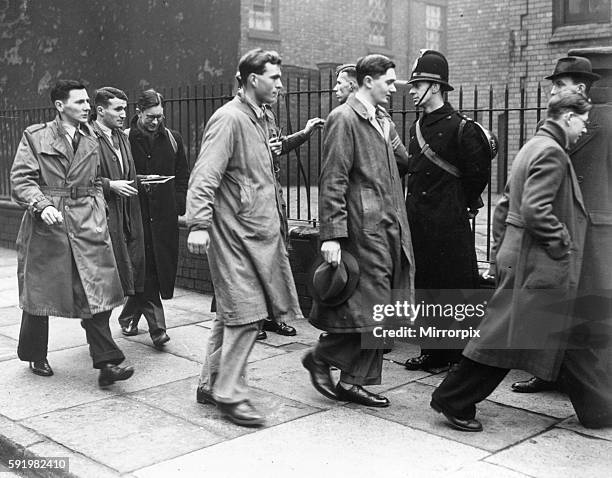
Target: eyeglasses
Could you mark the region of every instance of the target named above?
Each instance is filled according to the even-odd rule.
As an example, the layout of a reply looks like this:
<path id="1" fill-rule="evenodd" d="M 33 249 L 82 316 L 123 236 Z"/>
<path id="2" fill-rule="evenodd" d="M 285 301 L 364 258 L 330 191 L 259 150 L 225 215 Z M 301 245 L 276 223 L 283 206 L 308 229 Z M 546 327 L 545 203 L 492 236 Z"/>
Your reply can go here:
<path id="1" fill-rule="evenodd" d="M 153 115 L 147 114 L 144 114 L 144 119 L 151 122 L 156 120 L 158 121 L 162 121 L 166 118 L 165 117 L 163 114 Z"/>

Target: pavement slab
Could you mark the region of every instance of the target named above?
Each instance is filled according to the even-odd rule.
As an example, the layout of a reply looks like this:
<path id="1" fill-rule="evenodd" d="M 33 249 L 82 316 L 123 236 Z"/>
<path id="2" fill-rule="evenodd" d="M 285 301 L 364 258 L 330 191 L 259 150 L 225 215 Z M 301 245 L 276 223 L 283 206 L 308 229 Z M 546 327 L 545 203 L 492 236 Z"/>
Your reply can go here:
<path id="1" fill-rule="evenodd" d="M 430 408 L 429 404 L 434 387 L 417 382 L 406 385 L 391 391 L 386 394 L 391 403 L 391 407 L 382 409 L 370 408 L 363 408 L 364 413 L 370 414 L 472 446 L 493 452 L 506 448 L 527 438 L 538 434 L 551 427 L 556 423 L 555 419 L 542 416 L 500 405 L 489 401 L 485 401 L 478 405 L 477 417 L 483 424 L 484 431 L 479 433 L 466 433 L 451 428 L 442 414 L 438 414 Z M 350 404 L 351 408 L 361 406 Z"/>
<path id="2" fill-rule="evenodd" d="M 0 335 L 0 362 L 3 361 L 13 359 L 17 357 L 17 341 L 13 339 Z"/>
<path id="3" fill-rule="evenodd" d="M 253 476 L 272 477 L 288 476 L 293 477 L 332 476 L 356 478 L 378 476 L 393 477 L 420 476 L 440 476 L 487 456 L 487 452 L 372 416 L 359 411 L 337 408 L 298 419 L 291 422 L 250 434 L 194 452 L 158 465 L 139 470 L 134 473 L 137 477 L 150 478 L 175 476 L 190 477 L 212 476 L 216 478 Z M 269 450 L 282 452 L 269 454 Z"/>
<path id="4" fill-rule="evenodd" d="M 210 445 L 222 441 L 223 437 L 201 427 L 142 403 L 122 397 L 111 397 L 106 399 L 60 410 L 24 420 L 24 424 L 64 446 L 118 471 L 124 473 L 172 458 Z"/>
<path id="5" fill-rule="evenodd" d="M 529 478 L 529 475 L 525 474 L 499 466 L 480 461 L 479 462 L 471 463 L 455 472 L 445 475 L 448 478 L 488 478 L 492 477 L 499 478 Z"/>
<path id="6" fill-rule="evenodd" d="M 612 442 L 612 431 L 612 427 L 609 427 L 597 429 L 587 428 L 581 425 L 576 416 L 573 416 L 561 422 L 557 425 L 558 427 L 574 431 L 574 432 L 591 437 L 603 439 Z M 611 444 L 611 453 L 612 451 L 612 443 Z"/>
<path id="7" fill-rule="evenodd" d="M 135 391 L 190 377 L 194 377 L 200 372 L 198 364 L 139 344 L 119 339 L 118 344 L 127 357 L 127 363 L 133 365 L 136 371 L 133 377 L 127 381 L 119 382 L 105 389 L 99 389 L 97 382 L 98 372 L 91 368 L 91 360 L 87 346 L 68 349 L 52 352 L 48 355 L 49 361 L 56 375 L 50 377 L 41 377 L 31 373 L 26 363 L 16 360 L 3 361 L 0 367 L 0 383 L 7 385 L 0 388 L 0 400 L 3 415 L 17 420 L 109 397 L 111 395 Z"/>
<path id="8" fill-rule="evenodd" d="M 575 432 L 556 428 L 540 435 L 529 439 L 520 444 L 488 457 L 485 461 L 528 474 L 534 478 L 580 477 L 599 478 L 609 477 L 612 469 L 612 458 L 610 441 L 593 438 L 587 438 Z"/>
<path id="9" fill-rule="evenodd" d="M 561 419 L 569 417 L 575 413 L 568 397 L 562 393 L 557 391 L 550 391 L 534 394 L 516 393 L 511 390 L 511 384 L 517 381 L 526 380 L 532 377 L 530 373 L 518 370 L 511 370 L 506 377 L 493 393 L 487 399 L 502 404 Z M 438 386 L 447 374 L 443 373 L 427 377 L 418 381 L 431 385 Z"/>
<path id="10" fill-rule="evenodd" d="M 17 271 L 16 264 L 14 265 L 10 264 L 6 264 L 4 265 L 0 264 L 0 278 L 4 279 L 5 278 L 12 283 L 16 285 L 17 284 L 16 275 Z"/>
<path id="11" fill-rule="evenodd" d="M 0 308 L 0 327 L 9 325 L 20 324 L 22 315 L 22 310 L 16 305 Z M 0 295 L 4 293 L 0 291 Z"/>
<path id="12" fill-rule="evenodd" d="M 196 396 L 197 378 L 191 378 L 130 394 L 130 398 L 165 411 L 174 416 L 181 418 L 228 439 L 254 432 L 253 428 L 240 427 L 222 418 L 221 414 L 215 406 L 208 404 L 200 404 L 196 402 Z M 275 395 L 255 388 L 251 388 L 251 402 L 266 418 L 266 427 L 270 427 L 302 417 L 319 411 L 320 410 L 299 402 Z"/>
<path id="13" fill-rule="evenodd" d="M 212 296 L 206 295 L 191 291 L 187 291 L 186 293 L 177 294 L 174 298 L 163 302 L 164 308 L 169 307 L 185 310 L 192 313 L 196 312 L 200 321 L 212 320 L 216 314 L 210 311 Z"/>

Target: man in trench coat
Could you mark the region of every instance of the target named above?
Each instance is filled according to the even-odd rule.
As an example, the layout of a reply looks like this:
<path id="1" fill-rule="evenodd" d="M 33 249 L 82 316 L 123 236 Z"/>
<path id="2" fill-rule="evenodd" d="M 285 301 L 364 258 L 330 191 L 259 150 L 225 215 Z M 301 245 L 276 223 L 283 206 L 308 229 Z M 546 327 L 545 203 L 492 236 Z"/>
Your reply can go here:
<path id="1" fill-rule="evenodd" d="M 583 423 L 604 421 L 612 416 L 612 315 L 610 294 L 612 290 L 612 180 L 612 110 L 611 99 L 594 97 L 586 132 L 568 152 L 577 175 L 585 206 L 589 214 L 583 256 L 583 261 L 578 289 L 583 298 L 578 300 L 574 313 L 576 337 L 580 337 L 580 343 L 573 344 L 566 353 L 565 365 L 581 371 L 570 375 L 583 378 L 579 382 L 565 380 L 566 374 L 561 373 L 559 384 L 536 377 L 512 385 L 513 391 L 529 393 L 555 388 L 559 385 L 571 396 Z M 589 96 L 592 84 L 601 77 L 593 72 L 588 58 L 569 56 L 558 60 L 552 74 L 546 78 L 552 81 L 551 97 L 571 90 Z M 507 199 L 502 199 L 500 206 L 507 208 Z"/>
<path id="2" fill-rule="evenodd" d="M 51 91 L 51 99 L 57 111 L 56 119 L 48 123 L 31 126 L 25 130 L 17 151 L 11 171 L 12 197 L 25 210 L 17 240 L 20 303 L 23 313 L 18 348 L 19 359 L 30 362 L 32 373 L 44 376 L 54 375 L 47 358 L 49 315 L 82 319 L 81 324 L 85 330 L 94 368 L 100 369 L 99 386 L 106 386 L 133 375 L 133 368 L 119 366 L 125 357 L 112 338 L 108 322 L 113 308 L 122 303 L 123 295 L 107 226 L 105 201 L 99 179 L 99 142 L 87 123 L 90 110 L 89 98 L 83 84 L 70 80 L 60 80 Z"/>
<path id="3" fill-rule="evenodd" d="M 207 124 L 200 152 L 190 178 L 187 199 L 187 221 L 190 228 L 188 247 L 191 253 L 207 254 L 217 302 L 217 306 L 197 393 L 197 401 L 201 403 L 216 403 L 226 418 L 242 426 L 261 426 L 265 419 L 250 402 L 246 377 L 246 365 L 262 321 L 271 313 L 278 322 L 302 318 L 287 252 L 281 231 L 281 199 L 274 173 L 272 153 L 268 144 L 269 133 L 263 105 L 274 103 L 282 86 L 279 54 L 258 49 L 246 53 L 240 60 L 239 67 L 243 88 L 234 99 L 217 110 Z"/>
<path id="4" fill-rule="evenodd" d="M 331 306 L 323 301 L 314 300 L 309 322 L 328 333 L 321 336 L 317 345 L 304 357 L 303 362 L 317 391 L 330 398 L 349 401 L 375 407 L 385 407 L 390 404 L 387 398 L 367 390 L 362 386 L 381 384 L 383 348 L 367 348 L 362 345 L 362 337 L 372 336 L 374 327 L 384 325 L 373 318 L 373 305 L 414 300 L 414 264 L 411 239 L 393 143 L 397 134 L 390 118 L 382 108 L 395 90 L 395 64 L 384 55 L 369 55 L 360 59 L 356 64 L 358 91 L 330 113 L 326 121 L 323 143 L 323 162 L 319 182 L 319 202 L 321 253 L 325 261 L 333 266 L 340 264 L 345 250 L 357 259 L 360 271 L 359 281 L 353 294 L 340 305 Z M 330 365 L 341 369 L 340 381 L 334 387 L 330 375 Z"/>
<path id="5" fill-rule="evenodd" d="M 130 150 L 129 140 L 122 130 L 126 115 L 127 97 L 123 91 L 110 87 L 104 87 L 97 90 L 94 97 L 95 119 L 92 126 L 100 144 L 100 169 L 102 185 L 108 208 L 108 226 L 116 262 L 123 289 L 124 295 L 130 296 L 144 291 L 145 263 L 142 221 L 138 196 L 136 171 Z"/>
<path id="6" fill-rule="evenodd" d="M 513 163 L 511 177 L 506 188 L 509 208 L 495 211 L 495 228 L 499 246 L 496 252 L 498 286 L 488 305 L 485 317 L 479 326 L 480 335 L 469 342 L 458 365 L 452 367 L 444 381 L 433 393 L 431 405 L 437 412 L 442 412 L 453 427 L 468 432 L 482 431 L 482 425 L 475 417 L 475 405 L 490 395 L 511 368 L 527 370 L 547 380 L 555 379 L 564 363 L 574 297 L 579 283 L 587 216 L 578 182 L 567 152 L 585 131 L 590 104 L 582 94 L 568 92 L 550 99 L 546 120 L 534 137 L 522 147 Z"/>

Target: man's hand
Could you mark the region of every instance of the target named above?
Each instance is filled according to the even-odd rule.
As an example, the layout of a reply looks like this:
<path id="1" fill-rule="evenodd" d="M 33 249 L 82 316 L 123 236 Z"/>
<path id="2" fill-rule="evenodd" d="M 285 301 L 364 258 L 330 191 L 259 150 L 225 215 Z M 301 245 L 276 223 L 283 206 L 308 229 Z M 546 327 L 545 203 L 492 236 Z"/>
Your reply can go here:
<path id="1" fill-rule="evenodd" d="M 269 146 L 272 152 L 275 156 L 279 156 L 281 154 L 282 148 L 282 140 L 279 138 L 273 138 L 269 140 Z"/>
<path id="2" fill-rule="evenodd" d="M 202 255 L 207 253 L 210 241 L 209 233 L 205 230 L 194 230 L 189 233 L 187 241 L 188 250 L 193 254 L 198 254 Z"/>
<path id="3" fill-rule="evenodd" d="M 121 196 L 126 197 L 137 195 L 138 193 L 137 189 L 130 185 L 135 181 L 131 180 L 110 180 L 109 185 L 110 189 L 115 193 Z"/>
<path id="4" fill-rule="evenodd" d="M 314 132 L 315 128 L 321 129 L 324 125 L 326 121 L 320 118 L 316 117 L 308 120 L 304 129 L 304 133 L 310 135 Z"/>
<path id="5" fill-rule="evenodd" d="M 47 206 L 42 212 L 40 216 L 45 223 L 50 226 L 63 223 L 63 217 L 61 213 L 53 206 Z"/>
<path id="6" fill-rule="evenodd" d="M 339 241 L 335 240 L 329 240 L 323 242 L 321 246 L 321 253 L 324 260 L 328 263 L 335 267 L 340 263 L 341 257 L 341 250 Z"/>

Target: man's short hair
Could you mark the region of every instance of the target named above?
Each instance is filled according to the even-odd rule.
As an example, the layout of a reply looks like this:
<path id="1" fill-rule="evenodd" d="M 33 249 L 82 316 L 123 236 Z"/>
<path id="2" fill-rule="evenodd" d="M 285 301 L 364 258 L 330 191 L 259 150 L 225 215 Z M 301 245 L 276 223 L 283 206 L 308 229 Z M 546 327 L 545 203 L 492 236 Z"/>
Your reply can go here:
<path id="1" fill-rule="evenodd" d="M 391 68 L 395 68 L 396 65 L 386 56 L 378 54 L 371 54 L 363 57 L 358 60 L 356 66 L 356 77 L 358 85 L 362 86 L 365 76 L 370 76 L 375 79 L 384 74 Z"/>
<path id="2" fill-rule="evenodd" d="M 281 56 L 275 51 L 267 51 L 259 48 L 257 49 L 251 50 L 241 57 L 238 67 L 239 76 L 240 76 L 242 84 L 247 81 L 249 75 L 253 73 L 261 75 L 265 70 L 267 62 L 274 65 L 281 65 Z"/>
<path id="3" fill-rule="evenodd" d="M 159 105 L 163 105 L 164 100 L 163 96 L 153 89 L 149 89 L 142 92 L 138 99 L 137 104 L 137 108 L 142 112 L 149 108 Z"/>
<path id="4" fill-rule="evenodd" d="M 357 79 L 356 78 L 356 65 L 353 63 L 349 63 L 341 65 L 340 65 L 336 68 L 335 73 L 336 73 L 336 77 L 338 76 L 342 73 L 346 73 L 349 77 Z"/>
<path id="5" fill-rule="evenodd" d="M 101 87 L 95 91 L 94 98 L 94 104 L 96 107 L 99 106 L 107 107 L 111 99 L 117 98 L 123 100 L 127 102 L 128 98 L 125 92 L 119 89 L 112 87 Z"/>
<path id="6" fill-rule="evenodd" d="M 564 91 L 556 95 L 555 95 L 549 100 L 547 110 L 547 117 L 554 119 L 558 119 L 563 113 L 570 111 L 581 116 L 591 110 L 592 106 L 591 104 L 585 96 L 577 92 Z"/>
<path id="7" fill-rule="evenodd" d="M 70 91 L 77 90 L 86 89 L 86 86 L 82 82 L 75 80 L 58 80 L 54 87 L 50 90 L 50 96 L 52 104 L 55 104 L 56 101 L 66 101 L 70 95 Z"/>

